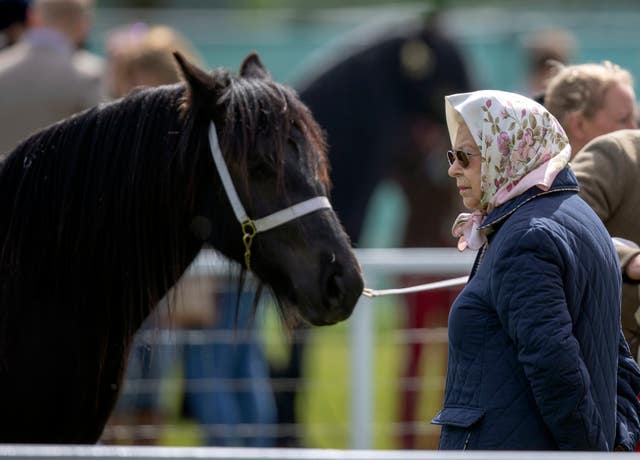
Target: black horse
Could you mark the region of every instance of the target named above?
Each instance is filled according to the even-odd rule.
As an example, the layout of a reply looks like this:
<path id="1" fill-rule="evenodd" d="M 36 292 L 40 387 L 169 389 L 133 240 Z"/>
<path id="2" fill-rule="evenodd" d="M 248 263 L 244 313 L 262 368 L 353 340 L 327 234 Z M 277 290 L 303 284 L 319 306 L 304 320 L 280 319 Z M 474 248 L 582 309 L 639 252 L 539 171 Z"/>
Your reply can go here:
<path id="1" fill-rule="evenodd" d="M 242 233 L 213 162 L 207 133 L 214 122 L 222 151 L 240 199 L 250 217 L 258 218 L 314 197 L 327 195 L 329 185 L 324 138 L 316 122 L 292 90 L 273 81 L 255 53 L 244 59 L 237 77 L 222 69 L 208 74 L 175 54 L 186 83 L 152 89 L 141 89 L 122 100 L 96 107 L 43 130 L 22 142 L 0 166 L 0 418 L 0 443 L 95 443 L 99 438 L 119 393 L 133 334 L 166 292 L 174 285 L 203 246 L 209 244 L 234 261 L 245 263 Z M 331 324 L 349 317 L 364 285 L 350 242 L 331 209 L 321 209 L 255 236 L 250 255 L 251 270 L 274 291 L 284 319 L 291 324 L 301 320 L 316 325 Z"/>

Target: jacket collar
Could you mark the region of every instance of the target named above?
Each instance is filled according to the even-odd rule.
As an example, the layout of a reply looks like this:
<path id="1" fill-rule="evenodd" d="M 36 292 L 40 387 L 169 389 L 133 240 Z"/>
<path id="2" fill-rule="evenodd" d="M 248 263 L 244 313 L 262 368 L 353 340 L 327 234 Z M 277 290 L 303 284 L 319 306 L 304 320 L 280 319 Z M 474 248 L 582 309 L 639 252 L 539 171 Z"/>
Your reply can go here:
<path id="1" fill-rule="evenodd" d="M 532 187 L 525 192 L 509 201 L 494 209 L 487 217 L 478 229 L 487 229 L 501 223 L 520 207 L 531 200 L 541 196 L 553 193 L 570 191 L 578 193 L 579 189 L 578 183 L 576 177 L 571 169 L 568 166 L 557 175 L 550 189 L 545 192 L 537 187 Z"/>

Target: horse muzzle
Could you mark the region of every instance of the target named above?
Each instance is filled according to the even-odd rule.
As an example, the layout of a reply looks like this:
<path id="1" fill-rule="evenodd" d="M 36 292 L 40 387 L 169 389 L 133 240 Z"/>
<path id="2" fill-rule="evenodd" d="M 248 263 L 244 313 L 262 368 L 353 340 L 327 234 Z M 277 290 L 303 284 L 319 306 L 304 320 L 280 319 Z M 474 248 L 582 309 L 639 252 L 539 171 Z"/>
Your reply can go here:
<path id="1" fill-rule="evenodd" d="M 316 326 L 334 324 L 347 319 L 351 315 L 364 287 L 364 282 L 358 262 L 352 254 L 348 254 L 344 257 L 342 262 L 332 253 L 327 264 L 322 268 L 319 282 L 320 290 L 317 305 L 300 305 L 300 312 L 307 321 Z"/>

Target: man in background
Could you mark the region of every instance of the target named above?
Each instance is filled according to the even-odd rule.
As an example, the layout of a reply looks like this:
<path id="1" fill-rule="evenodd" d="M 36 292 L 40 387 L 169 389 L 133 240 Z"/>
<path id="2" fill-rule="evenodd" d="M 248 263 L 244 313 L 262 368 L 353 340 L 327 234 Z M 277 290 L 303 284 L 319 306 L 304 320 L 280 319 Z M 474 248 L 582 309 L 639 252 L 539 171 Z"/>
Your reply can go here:
<path id="1" fill-rule="evenodd" d="M 35 0 L 27 12 L 27 30 L 16 44 L 0 51 L 0 93 L 2 108 L 0 112 L 0 158 L 7 154 L 23 139 L 38 130 L 96 104 L 102 100 L 102 70 L 99 66 L 83 64 L 87 61 L 76 55 L 79 47 L 86 41 L 90 28 L 91 11 L 93 4 L 91 0 Z"/>
<path id="2" fill-rule="evenodd" d="M 580 185 L 580 195 L 594 210 L 601 219 L 614 240 L 621 266 L 623 279 L 621 320 L 624 334 L 629 344 L 633 357 L 637 360 L 640 341 L 640 248 L 637 243 L 640 242 L 640 220 L 637 215 L 640 204 L 640 187 L 637 180 L 640 175 L 640 129 L 624 129 L 605 134 L 594 139 L 575 155 L 572 166 Z"/>
<path id="3" fill-rule="evenodd" d="M 629 71 L 609 61 L 600 63 L 586 63 L 567 66 L 558 66 L 556 75 L 549 81 L 545 95 L 545 106 L 557 119 L 565 130 L 572 148 L 572 167 L 580 184 L 580 195 L 594 210 L 604 223 L 611 236 L 624 239 L 630 244 L 616 244 L 624 279 L 622 294 L 622 326 L 633 356 L 637 361 L 640 332 L 640 324 L 637 316 L 640 305 L 640 294 L 638 288 L 640 277 L 640 249 L 635 244 L 640 242 L 640 221 L 637 217 L 637 210 L 640 205 L 640 188 L 637 184 L 639 169 L 639 148 L 636 99 L 633 76 Z"/>

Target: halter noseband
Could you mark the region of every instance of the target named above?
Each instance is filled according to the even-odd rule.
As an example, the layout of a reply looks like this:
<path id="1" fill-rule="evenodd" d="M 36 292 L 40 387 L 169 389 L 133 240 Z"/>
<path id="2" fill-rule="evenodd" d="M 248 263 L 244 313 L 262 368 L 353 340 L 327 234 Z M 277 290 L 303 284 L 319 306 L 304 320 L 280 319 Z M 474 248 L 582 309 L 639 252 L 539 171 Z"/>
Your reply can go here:
<path id="1" fill-rule="evenodd" d="M 249 218 L 240 200 L 223 157 L 220 149 L 215 125 L 211 121 L 209 129 L 209 140 L 211 153 L 228 198 L 238 221 L 242 225 L 243 241 L 245 249 L 244 257 L 247 270 L 251 270 L 250 262 L 252 241 L 256 234 L 269 230 L 295 219 L 320 209 L 331 209 L 331 205 L 327 197 L 319 196 L 306 200 L 262 218 L 253 220 Z"/>

